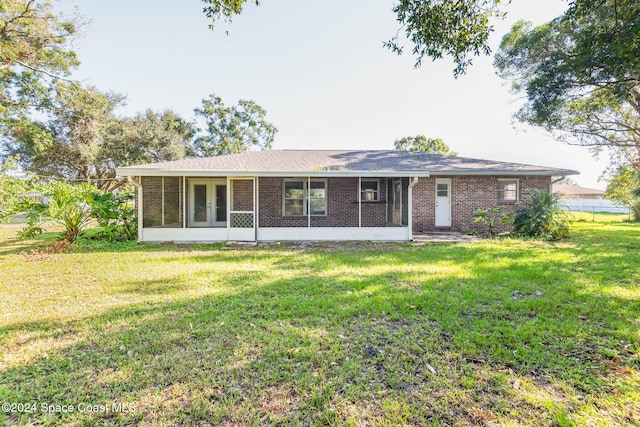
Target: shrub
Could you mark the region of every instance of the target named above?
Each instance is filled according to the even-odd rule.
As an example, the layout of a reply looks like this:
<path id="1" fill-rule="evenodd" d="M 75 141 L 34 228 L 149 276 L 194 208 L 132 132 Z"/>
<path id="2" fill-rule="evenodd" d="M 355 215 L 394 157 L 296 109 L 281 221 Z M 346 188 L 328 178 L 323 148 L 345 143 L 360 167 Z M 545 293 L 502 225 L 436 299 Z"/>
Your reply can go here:
<path id="1" fill-rule="evenodd" d="M 35 201 L 24 198 L 15 206 L 16 213 L 20 212 L 26 214 L 28 226 L 19 233 L 21 238 L 31 238 L 43 231 L 41 226 L 42 218 L 62 226 L 64 230 L 62 238 L 69 242 L 75 241 L 83 232 L 88 225 L 95 219 L 103 229 L 102 233 L 111 240 L 116 239 L 122 236 L 127 239 L 134 238 L 136 230 L 135 210 L 132 203 L 132 192 L 126 191 L 114 194 L 100 190 L 86 183 L 78 184 L 72 184 L 65 182 L 53 182 L 36 189 L 45 196 L 46 201 Z"/>
<path id="2" fill-rule="evenodd" d="M 91 202 L 93 209 L 93 216 L 103 229 L 103 234 L 110 240 L 116 240 L 123 237 L 126 239 L 132 239 L 136 236 L 137 224 L 136 214 L 133 202 L 133 192 L 126 190 L 115 193 L 93 191 Z"/>
<path id="3" fill-rule="evenodd" d="M 566 224 L 566 213 L 559 208 L 557 197 L 544 190 L 528 190 L 522 200 L 516 204 L 516 210 L 514 213 L 514 233 L 524 236 L 547 239 L 561 239 L 567 237 L 568 233 L 568 228 Z"/>
<path id="4" fill-rule="evenodd" d="M 77 184 L 76 185 L 65 182 L 52 182 L 44 187 L 43 195 L 48 199 L 47 210 L 49 220 L 64 227 L 64 239 L 72 243 L 78 237 L 93 218 L 93 209 L 91 203 L 91 195 L 95 188 L 87 183 Z"/>
<path id="5" fill-rule="evenodd" d="M 498 235 L 498 224 L 510 224 L 513 220 L 512 214 L 505 211 L 503 206 L 499 205 L 486 209 L 476 209 L 473 213 L 472 223 L 478 223 L 484 225 L 486 229 L 485 237 L 494 238 Z"/>

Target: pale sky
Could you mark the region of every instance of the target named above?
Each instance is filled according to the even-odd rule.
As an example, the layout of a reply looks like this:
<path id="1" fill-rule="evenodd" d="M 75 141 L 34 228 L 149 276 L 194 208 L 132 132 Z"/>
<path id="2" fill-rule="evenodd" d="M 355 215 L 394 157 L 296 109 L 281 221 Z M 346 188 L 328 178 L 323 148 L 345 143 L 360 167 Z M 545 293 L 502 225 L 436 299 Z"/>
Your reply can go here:
<path id="1" fill-rule="evenodd" d="M 466 75 L 454 80 L 451 61 L 424 62 L 421 68 L 413 69 L 414 59 L 409 53 L 399 57 L 382 47 L 382 42 L 396 33 L 398 26 L 392 11 L 393 1 L 377 0 L 322 1 L 262 0 L 260 6 L 247 5 L 243 14 L 235 18 L 232 24 L 219 23 L 215 31 L 210 31 L 199 0 L 116 0 L 104 1 L 62 0 L 62 6 L 77 5 L 81 14 L 91 21 L 75 46 L 82 64 L 75 77 L 102 90 L 111 90 L 128 95 L 128 104 L 119 113 L 127 115 L 150 108 L 157 110 L 172 109 L 188 120 L 193 117 L 193 109 L 212 92 L 220 96 L 227 105 L 236 104 L 239 99 L 252 99 L 267 110 L 267 118 L 278 128 L 273 149 L 392 149 L 394 139 L 421 134 L 433 138 L 440 138 L 461 156 L 532 164 L 579 170 L 581 174 L 572 178 L 585 187 L 605 188 L 598 178 L 606 166 L 606 156 L 596 162 L 586 148 L 568 146 L 553 139 L 542 131 L 513 122 L 512 116 L 522 101 L 509 92 L 509 86 L 495 75 L 491 57 L 477 58 Z M 515 0 L 507 9 L 509 18 L 497 24 L 491 44 L 495 52 L 502 37 L 517 19 L 526 19 L 539 24 L 559 15 L 567 4 L 560 0 Z"/>

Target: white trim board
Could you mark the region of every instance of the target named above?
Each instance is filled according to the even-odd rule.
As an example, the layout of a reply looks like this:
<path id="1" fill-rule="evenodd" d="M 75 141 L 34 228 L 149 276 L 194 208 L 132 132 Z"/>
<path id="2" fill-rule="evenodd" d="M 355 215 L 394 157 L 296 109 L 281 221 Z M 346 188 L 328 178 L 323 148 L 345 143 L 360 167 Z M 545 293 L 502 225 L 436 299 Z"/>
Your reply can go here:
<path id="1" fill-rule="evenodd" d="M 257 241 L 410 241 L 409 227 L 314 227 L 310 228 L 304 227 L 274 227 L 270 228 L 261 228 L 257 230 Z M 220 228 L 142 228 L 142 242 L 220 242 L 229 240 L 229 235 L 226 227 Z M 240 238 L 233 240 L 252 241 L 253 235 L 253 229 L 236 229 L 245 232 Z"/>
<path id="2" fill-rule="evenodd" d="M 308 228 L 304 227 L 264 227 L 258 229 L 257 234 L 258 241 L 304 241 L 308 240 L 313 241 L 408 241 L 413 237 L 409 235 L 409 227 L 314 227 Z"/>

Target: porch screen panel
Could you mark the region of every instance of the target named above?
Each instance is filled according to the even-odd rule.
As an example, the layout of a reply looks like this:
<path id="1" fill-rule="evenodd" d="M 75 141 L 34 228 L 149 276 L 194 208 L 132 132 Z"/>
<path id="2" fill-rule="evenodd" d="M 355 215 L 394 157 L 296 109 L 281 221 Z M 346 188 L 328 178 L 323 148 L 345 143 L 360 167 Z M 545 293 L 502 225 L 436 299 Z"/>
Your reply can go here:
<path id="1" fill-rule="evenodd" d="M 309 185 L 308 193 L 310 208 L 310 215 L 326 215 L 326 190 L 324 181 L 311 181 Z"/>
<path id="2" fill-rule="evenodd" d="M 194 212 L 193 217 L 194 221 L 199 222 L 205 222 L 208 220 L 207 213 L 208 206 L 207 205 L 207 185 L 203 184 L 196 184 L 193 188 L 194 193 L 193 198 L 193 206 Z"/>
<path id="3" fill-rule="evenodd" d="M 253 212 L 253 180 L 241 179 L 235 179 L 231 180 L 232 188 L 232 198 L 231 211 L 244 211 Z"/>
<path id="4" fill-rule="evenodd" d="M 162 177 L 149 177 L 145 176 L 141 178 L 143 201 L 143 227 L 157 227 L 162 225 Z"/>
<path id="5" fill-rule="evenodd" d="M 304 215 L 304 206 L 305 200 L 304 183 L 301 179 L 294 181 L 284 181 L 284 216 L 300 216 Z"/>
<path id="6" fill-rule="evenodd" d="M 216 195 L 215 193 L 216 205 L 216 221 L 227 221 L 227 189 L 226 185 L 216 185 L 215 187 Z"/>
<path id="7" fill-rule="evenodd" d="M 253 190 L 254 182 L 250 179 L 233 179 L 229 182 L 231 183 L 230 223 L 230 228 L 254 228 L 254 197 Z"/>
<path id="8" fill-rule="evenodd" d="M 180 178 L 176 177 L 165 177 L 164 182 L 164 227 L 177 227 L 181 226 L 181 210 L 182 200 L 180 188 L 181 187 Z"/>

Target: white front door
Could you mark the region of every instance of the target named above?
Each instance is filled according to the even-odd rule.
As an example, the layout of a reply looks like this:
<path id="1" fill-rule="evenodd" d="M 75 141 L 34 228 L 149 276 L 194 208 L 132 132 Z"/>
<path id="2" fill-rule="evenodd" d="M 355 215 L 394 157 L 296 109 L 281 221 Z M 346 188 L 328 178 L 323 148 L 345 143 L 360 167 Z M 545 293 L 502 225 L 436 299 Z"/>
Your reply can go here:
<path id="1" fill-rule="evenodd" d="M 221 227 L 226 226 L 227 218 L 227 190 L 226 181 L 212 180 L 190 180 L 189 197 L 189 227 Z"/>
<path id="2" fill-rule="evenodd" d="M 436 179 L 435 226 L 438 227 L 451 227 L 451 179 L 438 178 Z"/>

